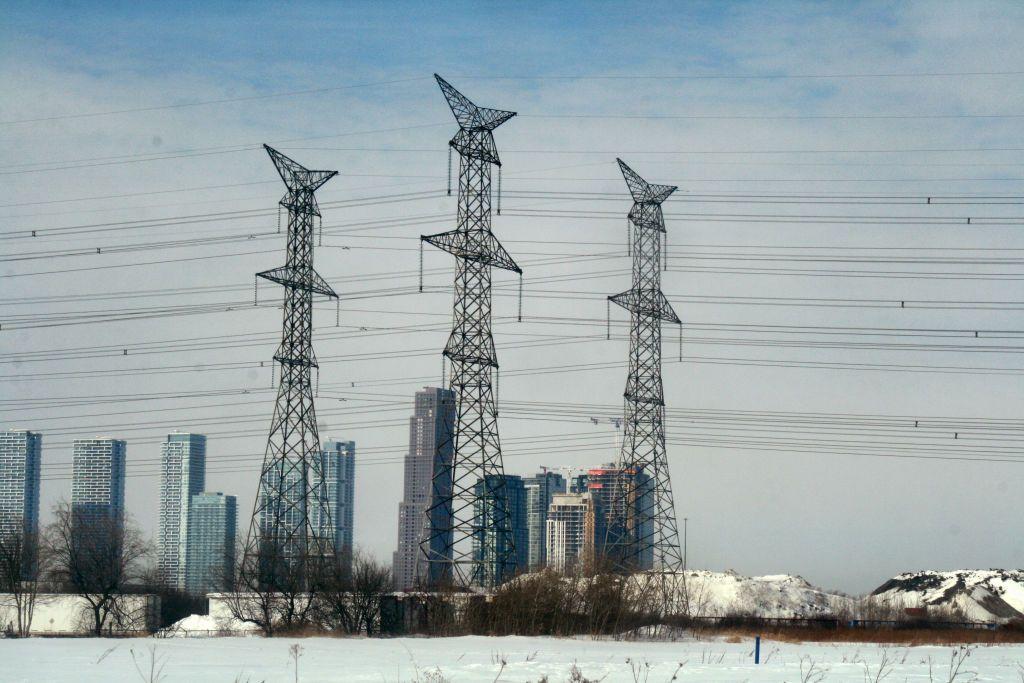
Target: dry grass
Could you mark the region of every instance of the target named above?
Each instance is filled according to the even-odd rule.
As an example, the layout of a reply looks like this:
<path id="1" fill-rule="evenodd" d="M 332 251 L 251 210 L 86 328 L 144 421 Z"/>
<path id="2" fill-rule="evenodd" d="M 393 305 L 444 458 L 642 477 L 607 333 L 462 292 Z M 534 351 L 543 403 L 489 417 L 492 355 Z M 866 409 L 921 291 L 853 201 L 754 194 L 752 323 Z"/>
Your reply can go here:
<path id="1" fill-rule="evenodd" d="M 835 643 L 875 643 L 907 646 L 976 644 L 981 645 L 1013 644 L 1024 643 L 1024 631 L 1017 629 L 1005 629 L 989 630 L 985 629 L 885 628 L 843 628 L 833 629 L 809 627 L 790 627 L 783 626 L 767 628 L 703 628 L 695 631 L 695 635 L 723 637 L 728 642 L 753 638 L 758 635 L 766 639 L 789 643 L 812 642 Z"/>

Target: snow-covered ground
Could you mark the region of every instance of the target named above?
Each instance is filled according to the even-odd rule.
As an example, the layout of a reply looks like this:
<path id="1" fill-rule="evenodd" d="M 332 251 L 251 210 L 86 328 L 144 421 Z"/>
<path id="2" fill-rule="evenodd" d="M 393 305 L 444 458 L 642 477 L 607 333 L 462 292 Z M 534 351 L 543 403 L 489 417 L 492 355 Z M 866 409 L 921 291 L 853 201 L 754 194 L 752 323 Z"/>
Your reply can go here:
<path id="1" fill-rule="evenodd" d="M 196 639 L 50 639 L 0 640 L 0 680 L 12 683 L 109 683 L 113 681 L 149 681 L 135 671 L 132 654 L 146 673 L 152 647 L 163 668 L 163 683 L 294 683 L 296 671 L 288 649 L 296 642 L 301 648 L 297 680 L 305 683 L 373 681 L 377 683 L 418 681 L 423 683 L 493 681 L 569 681 L 574 664 L 586 680 L 663 683 L 678 672 L 678 681 L 875 681 L 883 657 L 893 664 L 892 672 L 879 681 L 947 681 L 952 647 L 882 647 L 872 644 L 791 644 L 762 641 L 762 665 L 753 665 L 753 641 L 730 643 L 720 640 L 649 642 L 513 637 L 409 638 L 387 639 L 302 639 L 249 637 Z M 1024 646 L 1020 646 L 973 647 L 957 681 L 1021 681 L 1024 674 Z M 825 677 L 805 677 L 812 665 Z M 630 667 L 640 667 L 636 680 Z"/>

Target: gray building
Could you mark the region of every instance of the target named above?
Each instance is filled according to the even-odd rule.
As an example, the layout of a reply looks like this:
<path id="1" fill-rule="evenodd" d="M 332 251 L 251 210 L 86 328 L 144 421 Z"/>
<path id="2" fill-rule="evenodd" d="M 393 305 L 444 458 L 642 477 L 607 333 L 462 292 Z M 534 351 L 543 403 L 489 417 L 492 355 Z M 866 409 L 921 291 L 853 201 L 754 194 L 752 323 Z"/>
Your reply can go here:
<path id="1" fill-rule="evenodd" d="M 526 509 L 526 491 L 521 476 L 507 475 L 490 475 L 479 480 L 474 487 L 474 525 L 475 531 L 472 541 L 472 550 L 474 559 L 483 563 L 484 576 L 474 577 L 474 583 L 485 586 L 496 586 L 512 578 L 515 574 L 525 572 L 527 568 L 529 540 Z M 503 517 L 506 521 L 510 534 L 499 534 L 496 528 L 502 524 Z"/>
<path id="2" fill-rule="evenodd" d="M 73 443 L 73 472 L 71 505 L 74 521 L 93 522 L 111 521 L 119 526 L 123 525 L 126 458 L 126 441 L 108 438 L 77 439 Z"/>
<path id="3" fill-rule="evenodd" d="M 336 552 L 350 556 L 353 548 L 355 454 L 356 442 L 328 439 L 322 443 L 321 464 L 324 480 L 326 506 L 330 522 L 328 529 L 322 520 L 315 525 L 326 536 L 331 538 Z M 319 515 L 318 510 L 313 510 L 314 516 Z"/>
<path id="4" fill-rule="evenodd" d="M 161 579 L 168 585 L 181 590 L 186 590 L 186 558 L 190 528 L 190 508 L 193 497 L 205 489 L 206 437 L 200 434 L 184 433 L 171 433 L 162 445 L 158 545 L 158 569 Z"/>
<path id="5" fill-rule="evenodd" d="M 527 567 L 531 572 L 546 566 L 546 524 L 548 509 L 555 494 L 565 494 L 567 485 L 561 474 L 545 471 L 524 479 L 526 495 L 528 543 Z"/>
<path id="6" fill-rule="evenodd" d="M 185 567 L 185 590 L 194 595 L 228 590 L 235 562 L 237 519 L 237 497 L 217 492 L 203 492 L 192 496 L 189 508 L 189 519 Z"/>
<path id="7" fill-rule="evenodd" d="M 25 551 L 25 571 L 31 571 L 39 528 L 39 498 L 42 437 L 40 433 L 23 430 L 8 430 L 0 433 L 0 536 L 21 534 Z"/>
<path id="8" fill-rule="evenodd" d="M 571 572 L 581 569 L 592 568 L 598 543 L 603 542 L 603 518 L 602 511 L 598 509 L 592 493 L 574 493 L 572 494 L 556 494 L 552 498 L 546 523 L 547 531 L 547 566 L 560 572 Z"/>
<path id="9" fill-rule="evenodd" d="M 399 505 L 398 535 L 397 548 L 393 556 L 393 572 L 396 589 L 402 590 L 416 587 L 426 579 L 425 564 L 420 552 L 420 545 L 425 525 L 425 514 L 435 494 L 432 490 L 432 479 L 436 468 L 446 472 L 451 466 L 453 451 L 452 436 L 454 432 L 456 398 L 452 391 L 440 388 L 426 387 L 415 394 L 413 415 L 410 419 L 410 434 L 409 449 L 405 457 L 403 499 Z M 446 495 L 451 489 L 450 480 L 446 485 L 442 478 L 437 495 Z M 450 523 L 438 515 L 435 522 L 440 525 Z"/>

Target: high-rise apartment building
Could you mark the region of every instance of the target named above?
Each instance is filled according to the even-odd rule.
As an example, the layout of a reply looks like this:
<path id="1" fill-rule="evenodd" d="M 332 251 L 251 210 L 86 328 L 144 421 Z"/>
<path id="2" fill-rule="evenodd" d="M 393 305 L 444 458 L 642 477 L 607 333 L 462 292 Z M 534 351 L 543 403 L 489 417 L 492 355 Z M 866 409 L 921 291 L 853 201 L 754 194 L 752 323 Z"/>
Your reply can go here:
<path id="1" fill-rule="evenodd" d="M 194 496 L 205 489 L 206 449 L 206 437 L 200 434 L 184 433 L 170 433 L 162 445 L 158 545 L 158 569 L 161 579 L 168 585 L 181 590 L 186 590 L 186 559 L 190 530 L 190 507 Z"/>
<path id="2" fill-rule="evenodd" d="M 590 493 L 578 494 L 555 494 L 550 505 L 546 523 L 547 531 L 547 566 L 561 572 L 572 572 L 577 570 L 594 568 L 593 564 L 599 543 L 603 543 L 605 529 L 602 511 L 597 508 L 595 497 Z"/>
<path id="3" fill-rule="evenodd" d="M 42 435 L 38 433 L 25 430 L 8 430 L 0 433 L 0 536 L 20 533 L 25 554 L 24 565 L 26 573 L 31 573 L 34 561 L 39 528 L 39 497 Z"/>
<path id="4" fill-rule="evenodd" d="M 420 544 L 423 534 L 426 510 L 430 507 L 433 494 L 444 495 L 450 492 L 450 481 L 447 490 L 432 492 L 432 479 L 436 469 L 446 470 L 451 467 L 453 452 L 452 437 L 455 419 L 455 394 L 447 389 L 426 387 L 415 394 L 413 415 L 410 419 L 410 446 L 405 458 L 403 499 L 399 506 L 398 543 L 393 558 L 393 572 L 396 589 L 403 590 L 417 587 L 425 578 L 426 565 L 420 553 Z M 437 519 L 436 524 L 447 525 L 446 520 Z"/>
<path id="5" fill-rule="evenodd" d="M 526 506 L 528 538 L 527 569 L 533 571 L 546 566 L 546 524 L 548 509 L 551 504 L 552 496 L 566 493 L 566 483 L 561 474 L 545 471 L 523 480 L 526 492 Z"/>
<path id="6" fill-rule="evenodd" d="M 586 491 L 594 496 L 596 508 L 603 511 L 605 528 L 616 519 L 625 519 L 627 525 L 635 525 L 640 518 L 639 511 L 650 507 L 653 494 L 653 480 L 641 469 L 632 468 L 624 469 L 615 464 L 609 463 L 597 468 L 592 468 L 587 471 L 585 481 Z M 647 549 L 639 558 L 638 570 L 648 570 L 653 568 L 653 547 Z M 644 528 L 631 530 L 639 537 L 647 537 L 654 531 L 651 527 L 652 522 L 646 521 Z M 604 537 L 607 533 L 600 533 L 601 538 L 597 552 L 599 556 L 604 553 Z M 583 480 L 577 477 L 578 486 L 582 486 Z M 631 492 L 629 499 L 624 495 L 625 490 Z M 621 506 L 628 506 L 627 510 L 620 510 Z"/>
<path id="7" fill-rule="evenodd" d="M 330 521 L 330 527 L 323 529 L 322 533 L 331 538 L 335 551 L 350 559 L 353 547 L 355 454 L 356 442 L 328 439 L 323 442 L 320 455 L 324 482 L 326 506 Z M 318 521 L 319 510 L 313 510 L 314 522 L 319 529 L 326 525 Z"/>
<path id="8" fill-rule="evenodd" d="M 528 567 L 529 536 L 527 527 L 526 492 L 521 476 L 506 475 L 490 475 L 477 481 L 474 487 L 474 525 L 475 531 L 472 542 L 473 557 L 483 564 L 485 576 L 477 577 L 475 582 L 484 585 L 498 585 L 511 578 L 517 573 L 525 572 Z M 501 521 L 502 516 L 506 516 L 511 534 L 498 533 L 497 528 Z M 508 543 L 513 544 L 514 554 L 508 554 Z M 513 558 L 510 562 L 500 563 L 499 558 Z"/>
<path id="9" fill-rule="evenodd" d="M 229 584 L 235 561 L 237 518 L 237 497 L 217 492 L 203 492 L 192 496 L 190 503 L 185 568 L 185 590 L 194 595 L 231 589 Z"/>
<path id="10" fill-rule="evenodd" d="M 76 439 L 73 444 L 72 510 L 74 523 L 85 522 L 85 528 L 94 527 L 108 521 L 118 526 L 123 525 L 126 460 L 126 441 L 108 438 Z"/>

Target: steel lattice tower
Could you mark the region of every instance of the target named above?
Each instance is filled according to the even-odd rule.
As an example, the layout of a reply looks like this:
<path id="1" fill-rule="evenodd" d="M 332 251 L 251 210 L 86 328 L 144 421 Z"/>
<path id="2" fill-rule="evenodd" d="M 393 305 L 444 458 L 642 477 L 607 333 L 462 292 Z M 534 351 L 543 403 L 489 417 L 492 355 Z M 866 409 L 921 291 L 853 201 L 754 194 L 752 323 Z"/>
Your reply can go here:
<path id="1" fill-rule="evenodd" d="M 314 293 L 337 299 L 336 293 L 313 268 L 314 219 L 320 215 L 314 192 L 335 175 L 337 171 L 309 170 L 266 145 L 266 149 L 288 190 L 279 203 L 288 211 L 286 265 L 260 273 L 256 276 L 284 286 L 282 341 L 274 357 L 280 369 L 278 393 L 245 552 L 246 562 L 257 564 L 261 583 L 306 581 L 307 562 L 333 556 L 329 515 L 323 483 L 323 474 L 311 376 L 318 363 L 312 347 L 312 306 Z"/>
<path id="2" fill-rule="evenodd" d="M 619 158 L 619 166 L 634 201 L 628 216 L 632 229 L 631 243 L 633 283 L 631 290 L 609 297 L 609 301 L 631 312 L 629 371 L 624 396 L 624 435 L 619 464 L 623 471 L 613 494 L 605 552 L 618 571 L 655 568 L 665 571 L 677 571 L 682 567 L 676 518 L 667 460 L 664 428 L 665 408 L 661 369 L 662 321 L 682 324 L 661 290 L 660 274 L 663 237 L 666 233 L 661 205 L 678 187 L 649 184 Z"/>
<path id="3" fill-rule="evenodd" d="M 453 329 L 442 354 L 450 364 L 450 388 L 457 396 L 453 457 L 449 467 L 437 467 L 432 478 L 432 500 L 426 512 L 425 531 L 421 546 L 429 567 L 428 581 L 433 585 L 450 584 L 461 587 L 494 587 L 510 577 L 515 570 L 515 553 L 505 485 L 492 376 L 498 366 L 491 328 L 492 306 L 491 267 L 523 273 L 491 231 L 491 170 L 501 165 L 492 131 L 516 113 L 478 107 L 435 73 L 437 81 L 460 127 L 449 145 L 460 156 L 457 227 L 451 231 L 420 238 L 456 257 Z"/>

